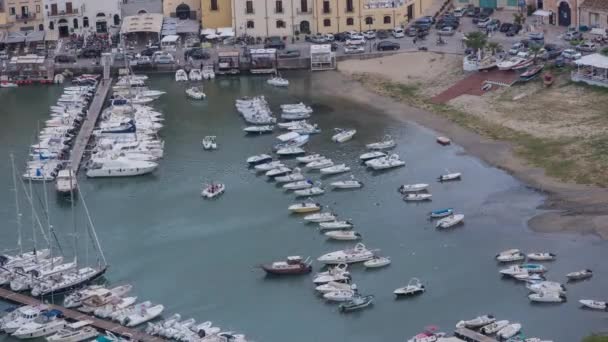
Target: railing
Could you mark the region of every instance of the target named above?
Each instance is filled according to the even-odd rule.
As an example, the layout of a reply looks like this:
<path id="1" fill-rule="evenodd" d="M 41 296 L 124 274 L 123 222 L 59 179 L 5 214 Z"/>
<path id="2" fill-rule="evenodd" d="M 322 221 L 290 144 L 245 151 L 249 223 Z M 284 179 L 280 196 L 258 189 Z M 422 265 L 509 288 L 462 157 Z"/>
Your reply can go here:
<path id="1" fill-rule="evenodd" d="M 300 9 L 298 8 L 297 10 L 297 14 L 312 14 L 312 9 L 310 8 L 304 9 Z"/>
<path id="2" fill-rule="evenodd" d="M 349 7 L 345 8 L 345 12 L 348 13 L 354 13 L 354 8 L 347 8 Z"/>
<path id="3" fill-rule="evenodd" d="M 71 11 L 67 11 L 51 12 L 47 12 L 47 15 L 50 17 L 55 17 L 64 16 L 75 15 L 79 14 L 79 13 L 78 9 L 72 9 Z"/>
<path id="4" fill-rule="evenodd" d="M 31 14 L 18 15 L 14 15 L 16 21 L 22 21 L 35 20 L 36 18 L 36 14 L 34 13 L 29 13 Z"/>

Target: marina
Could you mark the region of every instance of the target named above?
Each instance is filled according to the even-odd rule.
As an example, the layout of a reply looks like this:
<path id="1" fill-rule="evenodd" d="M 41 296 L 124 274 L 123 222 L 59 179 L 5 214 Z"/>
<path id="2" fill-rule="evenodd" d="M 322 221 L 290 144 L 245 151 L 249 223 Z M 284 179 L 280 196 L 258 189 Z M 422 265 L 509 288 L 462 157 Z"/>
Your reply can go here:
<path id="1" fill-rule="evenodd" d="M 314 76 L 284 74 L 291 82 L 288 90 L 267 86 L 265 77 L 220 79 L 205 83 L 206 101 L 188 103 L 184 92 L 188 84 L 178 84 L 169 76 L 150 77 L 149 86 L 169 93 L 154 105 L 167 116 L 162 136 L 166 143 L 165 156 L 154 174 L 135 178 L 97 180 L 79 179 L 79 185 L 85 194 L 112 268 L 104 277 L 112 283 L 128 281 L 138 287 L 138 295 L 167 306 L 167 311 L 219 321 L 220 325 L 247 333 L 257 341 L 276 341 L 300 326 L 302 319 L 316 326 L 305 336 L 290 338 L 294 341 L 338 339 L 346 337 L 353 341 L 402 340 L 427 324 L 436 324 L 448 331 L 456 319 L 490 311 L 523 321 L 525 332 L 556 340 L 574 340 L 602 326 L 602 317 L 579 309 L 575 299 L 558 307 L 531 306 L 520 288 L 498 276 L 493 255 L 514 245 L 526 251 L 550 250 L 560 257 L 547 274 L 564 281 L 567 273 L 588 267 L 594 270 L 594 278 L 568 287 L 571 298 L 602 298 L 606 267 L 585 253 L 604 255 L 602 243 L 592 238 L 576 238 L 532 233 L 525 227 L 525 219 L 533 216 L 542 197 L 506 174 L 467 156 L 456 144 L 442 148 L 435 143 L 436 134 L 412 124 L 390 120 L 367 120 L 374 110 L 314 92 Z M 251 156 L 271 152 L 276 140 L 273 135 L 245 135 L 243 122 L 233 104 L 238 97 L 266 95 L 271 111 L 278 113 L 279 104 L 304 102 L 314 109 L 311 120 L 324 129 L 303 146 L 308 153 L 318 153 L 351 168 L 349 173 L 366 185 L 358 190 L 327 191 L 315 200 L 339 215 L 338 220 L 353 220 L 365 244 L 391 256 L 391 266 L 371 272 L 356 264 L 349 268 L 363 295 L 374 295 L 373 305 L 355 313 L 340 315 L 338 305 L 331 305 L 313 295 L 310 276 L 282 279 L 269 278 L 253 266 L 265 261 L 282 260 L 292 252 L 315 259 L 326 253 L 353 247 L 355 243 L 331 242 L 314 229 L 302 224 L 302 215 L 289 215 L 287 205 L 297 202 L 278 185 L 248 168 L 245 161 Z M 378 141 L 388 133 L 396 143 L 394 151 L 408 164 L 404 167 L 383 171 L 370 171 L 357 160 L 370 142 Z M 467 216 L 465 224 L 457 230 L 437 231 L 427 219 L 430 210 L 453 207 Z M 394 190 L 403 184 L 430 184 L 433 192 L 433 204 L 405 204 Z M 396 301 L 392 291 L 414 277 L 419 278 L 428 289 L 422 296 Z M 200 199 L 200 183 L 212 180 L 226 185 L 226 192 L 214 201 Z M 50 201 L 54 225 L 60 229 L 70 225 L 70 213 L 62 201 Z M 358 132 L 351 140 L 338 144 L 331 141 L 334 127 L 351 127 Z M 8 126 L 3 132 L 16 152 L 28 143 Z M 460 182 L 437 182 L 436 176 L 447 173 L 445 165 L 464 174 Z M 204 136 L 216 136 L 221 145 L 215 153 L 205 153 L 200 143 Z M 3 249 L 13 248 L 14 231 L 8 229 L 0 232 Z M 567 315 L 577 329 L 555 328 L 555 322 L 563 322 Z M 24 131 L 36 126 L 35 114 L 24 123 Z M 302 173 L 316 181 L 322 174 L 302 169 Z M 259 322 L 281 322 L 281 328 L 269 329 Z M 290 168 L 298 164 L 294 158 L 279 159 Z M 290 301 L 289 313 L 280 310 L 280 301 Z M 313 273 L 320 272 L 320 263 L 312 263 Z M 11 208 L 11 196 L 5 196 L 6 207 Z M 11 210 L 5 210 L 6 221 L 11 221 Z M 180 296 L 173 289 L 180 283 Z M 25 156 L 17 154 L 17 165 Z M 7 171 L 6 187 L 11 188 Z M 413 316 L 403 323 L 404 315 Z M 28 112 L 40 112 L 33 106 Z M 274 309 L 260 311 L 260 306 Z"/>

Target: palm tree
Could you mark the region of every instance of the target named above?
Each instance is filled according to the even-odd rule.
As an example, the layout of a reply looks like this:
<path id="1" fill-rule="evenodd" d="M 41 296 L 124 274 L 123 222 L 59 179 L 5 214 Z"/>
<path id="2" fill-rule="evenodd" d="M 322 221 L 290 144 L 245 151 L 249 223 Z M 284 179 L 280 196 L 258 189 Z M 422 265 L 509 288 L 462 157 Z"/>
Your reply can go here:
<path id="1" fill-rule="evenodd" d="M 483 49 L 487 44 L 487 36 L 481 32 L 475 31 L 469 33 L 465 35 L 465 43 L 468 48 L 472 48 L 476 52 Z"/>
<path id="2" fill-rule="evenodd" d="M 542 47 L 538 45 L 534 44 L 535 45 L 531 45 L 529 48 L 530 53 L 533 55 L 533 59 L 534 63 L 536 63 L 537 57 L 539 53 L 542 49 Z"/>
<path id="3" fill-rule="evenodd" d="M 522 25 L 524 24 L 526 19 L 524 15 L 523 14 L 518 12 L 519 13 L 513 13 L 513 21 L 515 24 Z"/>
<path id="4" fill-rule="evenodd" d="M 499 43 L 495 42 L 488 42 L 486 46 L 492 53 L 492 55 L 495 55 L 497 52 L 502 50 L 502 47 Z"/>

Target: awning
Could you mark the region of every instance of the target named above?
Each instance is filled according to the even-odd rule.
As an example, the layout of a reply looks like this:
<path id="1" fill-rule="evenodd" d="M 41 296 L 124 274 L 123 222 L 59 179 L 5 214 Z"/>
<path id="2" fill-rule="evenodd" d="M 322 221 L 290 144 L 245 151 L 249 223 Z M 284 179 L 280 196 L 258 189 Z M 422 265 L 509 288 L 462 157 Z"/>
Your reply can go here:
<path id="1" fill-rule="evenodd" d="M 216 34 L 216 30 L 214 29 L 206 28 L 208 29 L 201 29 L 201 35 L 205 36 L 207 35 Z"/>
<path id="2" fill-rule="evenodd" d="M 4 41 L 5 44 L 10 44 L 21 43 L 25 42 L 26 37 L 25 34 L 18 32 L 9 32 Z"/>
<path id="3" fill-rule="evenodd" d="M 45 37 L 45 31 L 32 31 L 28 33 L 26 37 L 26 41 L 27 43 L 43 41 Z"/>
<path id="4" fill-rule="evenodd" d="M 594 54 L 587 55 L 575 61 L 575 65 L 576 64 L 580 66 L 591 66 L 597 68 L 604 69 L 608 69 L 608 57 L 598 53 L 594 53 Z"/>
<path id="5" fill-rule="evenodd" d="M 311 45 L 310 48 L 310 52 L 311 54 L 320 53 L 324 54 L 332 52 L 331 51 L 331 45 L 327 44 L 321 44 L 319 45 Z"/>
<path id="6" fill-rule="evenodd" d="M 181 20 L 177 18 L 165 17 L 163 21 L 161 34 L 164 36 L 168 35 L 185 34 L 192 33 L 197 34 L 199 33 L 200 25 L 199 21 L 193 20 Z"/>
<path id="7" fill-rule="evenodd" d="M 169 35 L 162 38 L 161 43 L 173 43 L 178 41 L 180 37 L 176 35 Z"/>
<path id="8" fill-rule="evenodd" d="M 121 28 L 121 33 L 125 34 L 129 33 L 144 32 L 156 33 L 160 33 L 162 28 L 163 22 L 163 18 L 162 14 L 150 13 L 146 13 L 137 15 L 124 17 Z"/>
<path id="9" fill-rule="evenodd" d="M 552 13 L 552 12 L 544 10 L 536 10 L 533 14 L 534 16 L 549 17 Z"/>
<path id="10" fill-rule="evenodd" d="M 217 31 L 219 36 L 222 37 L 234 37 L 235 35 L 235 33 L 232 27 L 225 27 L 223 28 L 218 28 Z"/>

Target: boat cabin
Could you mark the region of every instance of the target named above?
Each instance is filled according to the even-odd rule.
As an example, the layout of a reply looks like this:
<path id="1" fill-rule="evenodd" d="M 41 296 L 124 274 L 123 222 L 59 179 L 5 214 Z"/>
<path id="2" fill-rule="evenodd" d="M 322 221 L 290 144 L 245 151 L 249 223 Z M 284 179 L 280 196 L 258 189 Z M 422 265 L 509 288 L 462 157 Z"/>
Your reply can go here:
<path id="1" fill-rule="evenodd" d="M 583 82 L 592 85 L 604 87 L 608 87 L 608 57 L 599 53 L 587 55 L 574 62 L 577 66 L 576 70 L 572 71 L 571 76 L 572 81 L 579 82 Z"/>
<path id="2" fill-rule="evenodd" d="M 262 74 L 266 73 L 275 74 L 277 71 L 277 53 L 276 49 L 249 49 L 250 63 L 250 72 L 254 74 Z"/>
<path id="3" fill-rule="evenodd" d="M 240 73 L 240 56 L 239 52 L 235 51 L 218 51 L 217 74 L 236 74 Z"/>

